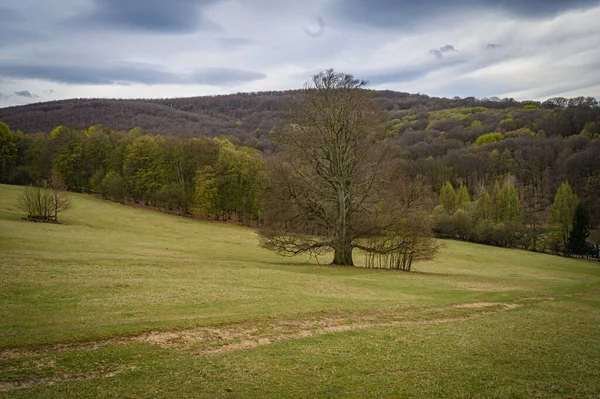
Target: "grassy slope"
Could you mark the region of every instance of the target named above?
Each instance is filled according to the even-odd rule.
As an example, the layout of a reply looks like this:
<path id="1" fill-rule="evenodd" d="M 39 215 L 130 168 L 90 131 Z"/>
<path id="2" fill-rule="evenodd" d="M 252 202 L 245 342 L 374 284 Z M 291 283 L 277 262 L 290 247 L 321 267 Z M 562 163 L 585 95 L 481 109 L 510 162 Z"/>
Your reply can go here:
<path id="1" fill-rule="evenodd" d="M 298 259 L 281 258 L 258 248 L 254 231 L 224 224 L 200 222 L 131 208 L 83 196 L 75 196 L 75 208 L 65 215 L 63 226 L 22 222 L 15 203 L 20 188 L 0 185 L 0 349 L 0 395 L 14 396 L 171 397 L 189 396 L 270 397 L 394 396 L 519 397 L 594 397 L 600 395 L 600 330 L 600 267 L 595 263 L 449 241 L 435 260 L 415 265 L 420 273 L 400 273 L 300 265 Z M 275 323 L 289 322 L 292 330 L 305 320 L 360 319 L 367 317 L 372 321 L 413 320 L 402 325 L 374 327 L 321 334 L 207 356 L 197 346 L 161 346 L 139 341 L 120 341 L 97 347 L 73 346 L 68 350 L 38 345 L 132 335 L 149 330 L 205 326 L 244 326 L 247 330 L 268 329 Z M 484 314 L 477 308 L 457 308 L 453 305 L 479 302 L 530 303 L 522 308 Z M 34 352 L 9 355 L 10 349 L 26 345 Z M 449 317 L 448 322 L 429 324 L 422 321 Z M 33 385 L 27 389 L 12 389 L 20 384 Z"/>

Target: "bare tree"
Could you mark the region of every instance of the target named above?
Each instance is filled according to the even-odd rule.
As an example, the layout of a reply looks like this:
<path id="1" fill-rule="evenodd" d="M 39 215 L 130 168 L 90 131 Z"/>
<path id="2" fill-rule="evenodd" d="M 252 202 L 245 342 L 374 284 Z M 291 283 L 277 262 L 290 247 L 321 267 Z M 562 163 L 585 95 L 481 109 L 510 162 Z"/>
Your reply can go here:
<path id="1" fill-rule="evenodd" d="M 39 184 L 34 186 L 32 185 L 25 187 L 24 191 L 19 195 L 18 200 L 21 209 L 28 213 L 28 220 L 47 222 L 58 222 L 58 214 L 68 210 L 73 206 L 71 200 L 65 189 L 64 184 L 57 173 L 53 171 L 49 180 L 44 180 Z"/>
<path id="2" fill-rule="evenodd" d="M 271 167 L 271 192 L 263 211 L 268 226 L 261 230 L 262 246 L 284 255 L 310 254 L 317 255 L 334 250 L 333 265 L 354 265 L 352 253 L 355 247 L 368 252 L 396 252 L 401 245 L 389 246 L 385 251 L 381 245 L 370 245 L 375 237 L 381 237 L 391 231 L 396 232 L 406 214 L 399 211 L 405 204 L 384 193 L 392 193 L 392 178 L 383 174 L 392 169 L 383 166 L 385 156 L 376 142 L 381 123 L 368 91 L 364 89 L 366 82 L 330 69 L 315 75 L 306 87 L 302 98 L 291 110 L 289 128 L 280 136 L 285 148 L 281 157 L 273 161 Z"/>
<path id="3" fill-rule="evenodd" d="M 440 246 L 433 238 L 429 213 L 431 194 L 427 188 L 421 180 L 410 181 L 399 173 L 398 165 L 388 164 L 385 169 L 387 177 L 384 184 L 378 185 L 378 195 L 380 202 L 364 215 L 374 220 L 367 224 L 371 226 L 371 234 L 356 241 L 355 247 L 363 251 L 365 255 L 365 267 L 374 268 L 394 269 L 404 271 L 411 271 L 413 262 L 432 258 Z"/>

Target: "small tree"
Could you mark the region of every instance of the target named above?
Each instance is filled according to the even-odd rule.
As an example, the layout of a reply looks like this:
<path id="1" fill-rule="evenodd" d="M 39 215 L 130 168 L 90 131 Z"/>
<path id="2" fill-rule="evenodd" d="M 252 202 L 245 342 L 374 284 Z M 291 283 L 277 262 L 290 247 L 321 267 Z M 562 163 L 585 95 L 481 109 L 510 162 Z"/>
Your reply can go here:
<path id="1" fill-rule="evenodd" d="M 26 187 L 22 193 L 18 198 L 19 205 L 28 215 L 27 220 L 46 222 L 58 222 L 58 214 L 68 210 L 73 206 L 70 198 L 64 189 L 64 185 L 58 175 L 53 172 L 49 180 L 43 180 L 40 184 L 35 186 L 31 185 Z"/>
<path id="2" fill-rule="evenodd" d="M 573 215 L 572 229 L 569 236 L 567 244 L 567 249 L 570 254 L 577 255 L 586 255 L 588 252 L 587 242 L 586 241 L 590 233 L 589 228 L 589 216 L 586 207 L 580 203 L 575 210 L 574 217 Z"/>

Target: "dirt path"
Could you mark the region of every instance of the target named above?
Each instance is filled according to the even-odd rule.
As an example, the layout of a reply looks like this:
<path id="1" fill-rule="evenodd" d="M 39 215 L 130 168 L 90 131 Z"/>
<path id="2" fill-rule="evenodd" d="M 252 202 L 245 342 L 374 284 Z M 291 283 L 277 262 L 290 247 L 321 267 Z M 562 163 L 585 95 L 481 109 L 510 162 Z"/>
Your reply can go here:
<path id="1" fill-rule="evenodd" d="M 408 320 L 404 314 L 391 314 L 379 313 L 373 316 L 360 316 L 350 315 L 299 320 L 282 320 L 239 323 L 223 326 L 211 326 L 177 330 L 160 330 L 147 332 L 136 335 L 109 339 L 39 345 L 21 348 L 9 348 L 0 350 L 0 359 L 5 359 L 40 355 L 54 352 L 92 350 L 111 345 L 134 342 L 151 344 L 176 349 L 186 349 L 195 348 L 194 352 L 206 355 L 265 345 L 283 340 L 301 338 L 335 332 L 339 332 L 376 327 L 447 323 L 477 318 L 493 313 L 505 311 L 524 306 L 534 300 L 530 299 L 526 302 L 512 303 L 481 302 L 456 305 L 448 308 L 428 309 L 429 314 L 410 314 Z M 445 317 L 433 317 L 453 310 L 465 310 L 461 314 Z"/>
<path id="2" fill-rule="evenodd" d="M 222 326 L 199 327 L 181 330 L 151 331 L 136 335 L 103 340 L 63 343 L 0 350 L 0 359 L 5 359 L 49 355 L 57 352 L 72 351 L 89 351 L 108 346 L 135 342 L 153 345 L 203 356 L 208 356 L 240 350 L 245 350 L 282 341 L 316 336 L 324 334 L 380 327 L 426 325 L 456 322 L 476 319 L 492 314 L 507 311 L 529 305 L 554 300 L 553 298 L 529 298 L 512 303 L 481 302 L 462 304 L 444 308 L 424 309 L 420 312 L 407 314 L 389 313 L 378 313 L 374 315 L 349 315 L 298 320 L 280 320 L 240 323 Z M 111 378 L 121 373 L 133 370 L 135 366 L 121 367 L 109 372 L 100 372 L 83 375 L 66 375 L 22 381 L 0 382 L 0 392 L 71 381 Z"/>

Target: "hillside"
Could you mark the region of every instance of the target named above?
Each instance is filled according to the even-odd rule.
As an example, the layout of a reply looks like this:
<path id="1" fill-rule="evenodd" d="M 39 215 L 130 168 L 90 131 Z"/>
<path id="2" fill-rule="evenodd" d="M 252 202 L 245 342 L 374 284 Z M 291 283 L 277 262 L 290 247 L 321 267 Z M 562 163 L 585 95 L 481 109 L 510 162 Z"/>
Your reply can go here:
<path id="1" fill-rule="evenodd" d="M 47 132 L 60 125 L 78 129 L 85 129 L 94 125 L 105 125 L 117 130 L 127 131 L 137 127 L 148 133 L 181 136 L 206 136 L 210 137 L 225 136 L 236 137 L 240 144 L 261 149 L 273 144 L 268 138 L 268 132 L 279 127 L 291 100 L 298 95 L 299 91 L 242 93 L 229 95 L 149 100 L 142 99 L 128 100 L 106 99 L 75 99 L 49 102 L 4 108 L 0 108 L 0 120 L 6 123 L 14 130 L 19 130 L 26 133 Z M 496 109 L 503 109 L 523 106 L 513 100 L 480 101 L 473 98 L 459 99 L 445 99 L 416 94 L 387 91 L 372 91 L 374 100 L 384 112 L 385 117 L 390 121 L 405 113 L 401 111 L 417 113 L 460 107 L 484 106 Z"/>
<path id="2" fill-rule="evenodd" d="M 465 397 L 536 397 L 591 398 L 600 395 L 600 346 L 598 342 L 600 267 L 595 263 L 521 251 L 448 241 L 435 259 L 415 264 L 418 274 L 320 266 L 305 258 L 282 258 L 258 247 L 255 231 L 228 224 L 201 222 L 99 200 L 87 195 L 73 194 L 75 207 L 64 215 L 62 226 L 21 221 L 16 199 L 22 187 L 0 185 L 0 367 L 0 396 L 8 398 L 53 397 L 217 397 L 270 398 L 293 397 Z"/>
<path id="3" fill-rule="evenodd" d="M 543 220 L 560 184 L 568 181 L 575 193 L 587 203 L 593 226 L 600 224 L 600 206 L 596 200 L 600 194 L 600 107 L 593 97 L 553 98 L 543 102 L 518 102 L 511 99 L 440 98 L 389 91 L 371 91 L 372 97 L 382 114 L 384 130 L 383 144 L 389 149 L 410 179 L 421 178 L 432 188 L 435 198 L 447 180 L 457 188 L 463 183 L 474 199 L 484 185 L 491 191 L 495 182 L 513 176 L 523 206 L 529 201 L 544 209 Z M 90 179 L 111 170 L 123 177 L 123 152 L 136 135 L 127 136 L 127 132 L 138 126 L 146 134 L 179 137 L 226 137 L 235 145 L 255 148 L 268 155 L 280 151 L 272 135 L 284 128 L 285 115 L 299 91 L 285 91 L 171 99 L 145 100 L 76 99 L 0 109 L 0 118 L 14 134 L 18 155 L 0 168 L 0 182 L 26 184 L 45 177 L 58 160 L 56 154 L 61 151 L 73 165 L 63 165 L 72 176 L 62 176 L 67 180 L 77 180 L 76 184 L 69 184 L 80 189 L 94 189 Z M 30 135 L 39 131 L 49 134 L 58 124 L 73 129 L 69 136 L 50 143 L 49 139 Z M 96 132 L 97 138 L 88 137 L 88 128 L 95 125 L 108 126 Z M 170 163 L 165 146 L 164 164 Z M 196 171 L 192 169 L 189 174 L 190 185 Z M 102 152 L 96 146 L 104 142 Z M 528 192 L 535 198 L 527 198 Z"/>

